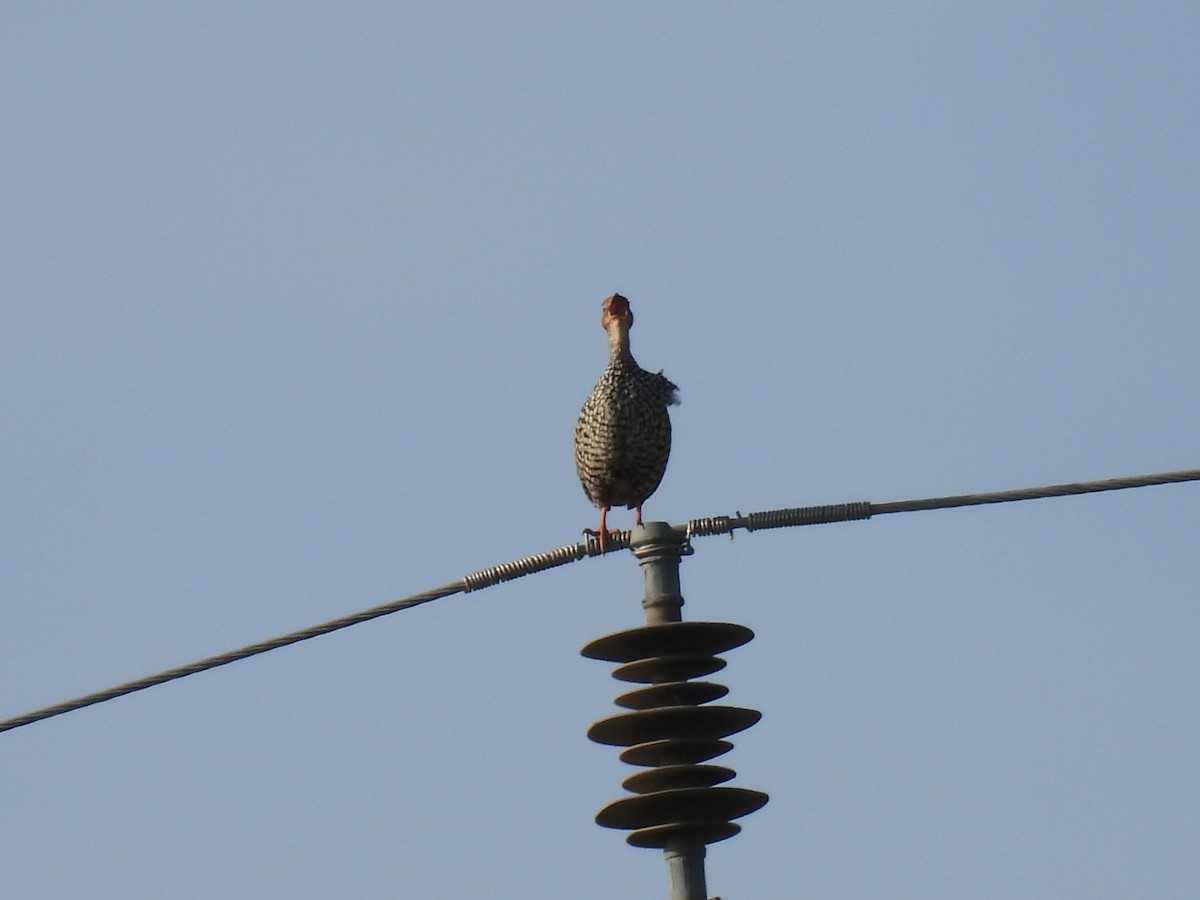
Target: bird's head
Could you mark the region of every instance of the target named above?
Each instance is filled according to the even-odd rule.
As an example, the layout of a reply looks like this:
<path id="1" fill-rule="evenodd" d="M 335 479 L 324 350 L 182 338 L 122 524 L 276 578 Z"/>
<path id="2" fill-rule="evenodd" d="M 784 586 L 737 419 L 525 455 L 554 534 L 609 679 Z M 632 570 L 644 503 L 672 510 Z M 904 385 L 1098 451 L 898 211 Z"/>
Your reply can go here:
<path id="1" fill-rule="evenodd" d="M 626 330 L 633 324 L 634 318 L 627 299 L 619 294 L 615 293 L 603 301 L 601 321 L 602 326 L 607 332 L 613 323 L 621 323 Z"/>

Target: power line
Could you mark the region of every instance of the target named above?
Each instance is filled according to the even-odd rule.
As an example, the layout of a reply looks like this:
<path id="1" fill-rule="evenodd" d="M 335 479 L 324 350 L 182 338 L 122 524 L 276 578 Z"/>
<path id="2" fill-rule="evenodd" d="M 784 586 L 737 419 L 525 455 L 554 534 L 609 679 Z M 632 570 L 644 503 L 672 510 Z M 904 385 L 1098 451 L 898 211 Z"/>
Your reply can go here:
<path id="1" fill-rule="evenodd" d="M 590 537 L 582 543 L 567 545 L 463 576 L 459 581 L 207 658 L 1 721 L 0 733 L 106 701 L 319 636 L 435 600 L 481 589 L 600 554 L 598 539 Z M 1200 480 L 1200 469 L 1029 488 L 876 504 L 863 502 L 771 510 L 752 514 L 695 519 L 677 528 L 689 537 L 730 533 L 737 529 L 757 530 L 868 519 L 876 515 L 1020 501 Z M 610 550 L 630 547 L 631 531 L 615 533 L 608 543 Z"/>
<path id="2" fill-rule="evenodd" d="M 183 665 L 149 676 L 1 721 L 0 732 L 9 730 L 119 697 L 190 675 L 205 671 L 288 645 L 306 640 L 434 600 L 464 591 L 462 581 L 387 603 L 336 619 Z"/>
<path id="3" fill-rule="evenodd" d="M 878 504 L 862 502 L 835 505 L 782 509 L 731 517 L 692 520 L 687 527 L 689 535 L 725 534 L 739 528 L 751 531 L 773 528 L 867 519 L 882 514 L 953 508 L 1092 493 L 1200 480 L 1200 469 L 1195 469 L 1086 482 L 1078 482 L 994 492 L 900 501 Z"/>

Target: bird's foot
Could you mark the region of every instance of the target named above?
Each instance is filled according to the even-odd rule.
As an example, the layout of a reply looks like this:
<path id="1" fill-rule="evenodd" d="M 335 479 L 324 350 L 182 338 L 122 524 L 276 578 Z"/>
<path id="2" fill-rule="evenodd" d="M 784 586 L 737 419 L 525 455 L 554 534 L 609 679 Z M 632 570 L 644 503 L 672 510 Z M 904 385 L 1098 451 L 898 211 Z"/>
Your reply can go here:
<path id="1" fill-rule="evenodd" d="M 599 550 L 601 554 L 608 552 L 609 546 L 609 540 L 612 538 L 619 538 L 622 533 L 618 530 L 601 530 L 583 529 L 584 536 L 598 538 Z"/>

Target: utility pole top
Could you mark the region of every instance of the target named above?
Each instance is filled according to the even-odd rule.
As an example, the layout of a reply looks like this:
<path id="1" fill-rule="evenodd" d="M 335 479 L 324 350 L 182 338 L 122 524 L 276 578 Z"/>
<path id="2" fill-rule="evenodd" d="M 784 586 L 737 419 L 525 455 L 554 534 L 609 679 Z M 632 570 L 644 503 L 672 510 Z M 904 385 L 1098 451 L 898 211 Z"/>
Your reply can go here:
<path id="1" fill-rule="evenodd" d="M 663 522 L 647 522 L 631 531 L 631 548 L 643 571 L 645 626 L 597 638 L 582 649 L 583 656 L 620 663 L 613 673 L 617 680 L 645 685 L 617 696 L 615 704 L 627 710 L 594 723 L 587 735 L 595 742 L 624 747 L 621 761 L 646 768 L 624 779 L 623 786 L 634 794 L 608 804 L 595 818 L 601 826 L 630 830 L 627 841 L 630 845 L 663 849 L 670 879 L 671 900 L 708 900 L 704 863 L 707 844 L 730 838 L 741 830 L 733 821 L 764 806 L 769 796 L 759 791 L 721 785 L 737 776 L 734 770 L 707 762 L 733 748 L 725 738 L 755 724 L 761 716 L 756 710 L 706 704 L 727 694 L 725 686 L 696 680 L 722 669 L 726 663 L 716 655 L 742 645 L 754 638 L 751 629 L 731 623 L 683 622 L 679 567 L 682 557 L 692 552 L 686 533 Z"/>

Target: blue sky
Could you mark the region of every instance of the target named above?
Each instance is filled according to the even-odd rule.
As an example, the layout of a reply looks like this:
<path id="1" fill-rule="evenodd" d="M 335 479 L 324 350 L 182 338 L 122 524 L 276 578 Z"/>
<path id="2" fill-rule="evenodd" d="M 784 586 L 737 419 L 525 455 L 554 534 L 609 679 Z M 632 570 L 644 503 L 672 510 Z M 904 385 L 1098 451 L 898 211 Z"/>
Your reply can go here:
<path id="1" fill-rule="evenodd" d="M 668 520 L 851 500 L 886 501 L 1198 467 L 1200 364 L 1200 13 L 1191 2 L 1136 4 L 9 4 L 0 13 L 0 416 L 0 718 L 429 588 L 481 568 L 574 541 L 597 519 L 574 477 L 573 420 L 606 361 L 598 303 L 615 290 L 632 300 L 634 355 L 681 386 L 672 462 L 646 518 Z M 1191 897 L 1200 892 L 1195 484 L 700 540 L 681 570 L 688 618 L 741 622 L 759 634 L 721 672 L 732 702 L 764 712 L 725 760 L 772 802 L 709 854 L 709 892 L 730 898 Z M 621 687 L 577 652 L 589 639 L 640 624 L 640 572 L 619 553 L 423 607 L 0 736 L 0 859 L 12 897 L 569 897 L 665 896 L 663 859 L 592 823 L 628 769 L 584 735 Z"/>

